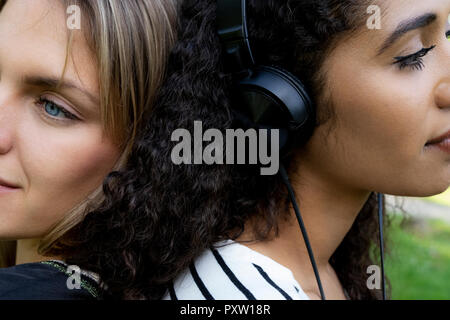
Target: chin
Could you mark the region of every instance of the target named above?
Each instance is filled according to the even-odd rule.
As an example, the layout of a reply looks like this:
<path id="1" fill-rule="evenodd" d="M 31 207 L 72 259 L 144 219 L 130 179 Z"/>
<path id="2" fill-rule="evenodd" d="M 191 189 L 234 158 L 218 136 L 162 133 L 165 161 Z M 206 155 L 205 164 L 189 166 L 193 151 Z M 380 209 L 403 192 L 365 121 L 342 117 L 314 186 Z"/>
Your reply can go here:
<path id="1" fill-rule="evenodd" d="M 435 184 L 430 184 L 428 185 L 424 184 L 421 188 L 413 191 L 399 193 L 397 194 L 391 194 L 394 195 L 400 196 L 415 197 L 428 197 L 440 194 L 444 192 L 450 187 L 450 183 L 445 183 L 439 184 L 433 183 Z"/>

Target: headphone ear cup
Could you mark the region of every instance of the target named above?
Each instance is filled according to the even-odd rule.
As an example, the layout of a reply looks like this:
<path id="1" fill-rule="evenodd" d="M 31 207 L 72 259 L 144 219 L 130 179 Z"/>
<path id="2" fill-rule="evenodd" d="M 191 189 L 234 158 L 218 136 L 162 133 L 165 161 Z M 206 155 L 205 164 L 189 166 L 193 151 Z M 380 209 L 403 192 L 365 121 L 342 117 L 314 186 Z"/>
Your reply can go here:
<path id="1" fill-rule="evenodd" d="M 303 85 L 299 79 L 290 73 L 277 67 L 262 66 L 258 66 L 252 69 L 249 76 L 238 81 L 237 86 L 242 103 L 239 107 L 255 124 L 267 127 L 288 129 L 293 127 L 299 129 L 309 120 L 312 112 L 312 103 Z"/>
<path id="2" fill-rule="evenodd" d="M 312 103 L 303 85 L 299 79 L 290 73 L 277 67 L 267 66 L 256 66 L 250 70 L 250 74 L 236 83 L 238 99 L 235 100 L 235 114 L 240 115 L 234 118 L 242 127 L 260 129 L 279 129 L 279 147 L 282 154 L 286 154 L 292 141 L 291 141 L 296 132 L 300 132 L 311 121 L 307 121 L 312 117 Z"/>
<path id="3" fill-rule="evenodd" d="M 266 70 L 270 70 L 270 71 L 278 73 L 279 76 L 286 78 L 298 91 L 300 97 L 301 95 L 301 100 L 300 109 L 305 107 L 305 111 L 308 117 L 305 121 L 301 120 L 299 122 L 296 118 L 294 121 L 299 126 L 303 125 L 309 120 L 311 115 L 313 112 L 313 105 L 312 100 L 307 92 L 305 87 L 299 78 L 289 71 L 278 66 L 261 66 Z M 294 109 L 292 112 L 293 115 L 298 113 Z M 299 114 L 303 114 L 302 110 Z M 291 106 L 287 105 L 288 109 Z"/>

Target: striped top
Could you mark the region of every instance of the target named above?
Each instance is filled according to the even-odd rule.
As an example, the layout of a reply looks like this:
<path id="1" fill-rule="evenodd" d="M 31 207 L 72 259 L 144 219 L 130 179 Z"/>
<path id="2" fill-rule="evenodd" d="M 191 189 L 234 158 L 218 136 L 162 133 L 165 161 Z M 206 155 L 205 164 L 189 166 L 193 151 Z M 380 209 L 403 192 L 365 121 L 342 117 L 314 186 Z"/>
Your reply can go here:
<path id="1" fill-rule="evenodd" d="M 217 244 L 198 257 L 190 267 L 177 277 L 163 298 L 165 300 L 309 300 L 290 270 L 276 262 L 270 258 L 232 240 L 228 240 Z"/>

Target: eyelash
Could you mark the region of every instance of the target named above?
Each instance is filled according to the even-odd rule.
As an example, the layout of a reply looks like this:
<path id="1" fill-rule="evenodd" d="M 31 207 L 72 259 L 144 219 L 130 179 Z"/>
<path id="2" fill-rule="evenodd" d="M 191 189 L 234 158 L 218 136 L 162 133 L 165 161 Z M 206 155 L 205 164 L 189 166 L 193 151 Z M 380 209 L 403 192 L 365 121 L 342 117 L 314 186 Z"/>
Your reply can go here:
<path id="1" fill-rule="evenodd" d="M 40 97 L 35 101 L 35 105 L 40 109 L 40 112 L 44 114 L 44 116 L 51 120 L 62 122 L 65 122 L 75 120 L 80 120 L 76 116 L 69 112 L 64 108 L 53 101 L 46 98 Z M 47 103 L 51 104 L 59 110 L 60 110 L 62 114 L 66 117 L 66 120 L 62 120 L 50 115 L 44 111 Z"/>
<path id="2" fill-rule="evenodd" d="M 393 58 L 397 61 L 393 63 L 397 65 L 398 63 L 400 71 L 406 67 L 410 68 L 412 70 L 416 69 L 417 70 L 422 70 L 424 66 L 423 60 L 422 58 L 426 55 L 433 49 L 437 46 L 434 45 L 428 48 L 423 48 L 417 52 L 410 55 L 404 56 L 395 57 Z M 450 32 L 447 32 L 446 35 L 450 35 Z"/>

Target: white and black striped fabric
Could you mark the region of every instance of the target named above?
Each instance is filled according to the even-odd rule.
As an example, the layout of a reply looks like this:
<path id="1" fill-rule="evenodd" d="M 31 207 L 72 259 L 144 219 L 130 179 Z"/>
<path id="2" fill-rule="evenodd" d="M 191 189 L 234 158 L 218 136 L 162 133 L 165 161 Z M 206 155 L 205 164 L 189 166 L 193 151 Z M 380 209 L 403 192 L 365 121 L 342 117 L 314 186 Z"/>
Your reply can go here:
<path id="1" fill-rule="evenodd" d="M 303 291 L 290 270 L 274 261 L 270 258 L 234 241 L 229 240 L 217 244 L 211 249 L 207 250 L 178 277 L 169 288 L 163 300 L 309 300 L 309 298 Z"/>

